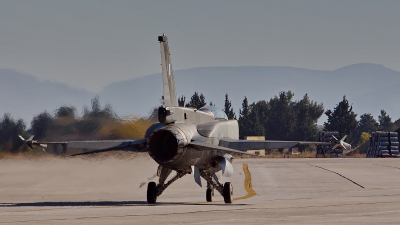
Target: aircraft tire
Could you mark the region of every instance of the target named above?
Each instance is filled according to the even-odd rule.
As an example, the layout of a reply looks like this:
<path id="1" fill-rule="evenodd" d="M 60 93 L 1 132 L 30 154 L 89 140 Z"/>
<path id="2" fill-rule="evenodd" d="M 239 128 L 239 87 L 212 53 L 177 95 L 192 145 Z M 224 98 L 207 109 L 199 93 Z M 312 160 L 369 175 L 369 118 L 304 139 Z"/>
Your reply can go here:
<path id="1" fill-rule="evenodd" d="M 150 204 L 155 204 L 157 199 L 157 194 L 156 183 L 154 182 L 150 182 L 148 183 L 147 192 L 147 202 Z"/>
<path id="2" fill-rule="evenodd" d="M 233 199 L 232 197 L 233 193 L 233 187 L 231 183 L 232 182 L 225 182 L 224 186 L 223 191 L 224 202 L 228 204 L 232 203 Z"/>
<path id="3" fill-rule="evenodd" d="M 214 193 L 214 189 L 207 189 L 206 192 L 206 200 L 207 202 L 211 202 L 213 201 Z"/>

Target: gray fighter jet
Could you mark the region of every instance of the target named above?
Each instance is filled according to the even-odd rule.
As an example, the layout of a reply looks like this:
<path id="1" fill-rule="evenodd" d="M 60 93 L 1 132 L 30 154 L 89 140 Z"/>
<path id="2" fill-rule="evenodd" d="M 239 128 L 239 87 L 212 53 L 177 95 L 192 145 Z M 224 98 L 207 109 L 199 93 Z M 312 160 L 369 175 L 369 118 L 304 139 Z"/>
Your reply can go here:
<path id="1" fill-rule="evenodd" d="M 207 183 L 206 198 L 207 202 L 212 202 L 215 189 L 223 196 L 225 203 L 232 203 L 233 188 L 231 182 L 220 183 L 218 175 L 229 177 L 233 175 L 232 162 L 234 158 L 231 154 L 250 154 L 245 151 L 251 149 L 270 149 L 289 148 L 302 145 L 318 144 L 340 146 L 344 148 L 351 147 L 341 139 L 333 142 L 272 141 L 255 141 L 239 140 L 239 129 L 237 120 L 228 120 L 226 114 L 220 109 L 214 106 L 208 106 L 198 109 L 183 107 L 179 107 L 167 38 L 164 34 L 158 38 L 161 48 L 163 91 L 163 98 L 164 104 L 158 108 L 158 118 L 159 122 L 152 125 L 147 130 L 144 138 L 139 140 L 107 141 L 82 141 L 60 142 L 38 142 L 31 137 L 27 141 L 21 137 L 28 146 L 40 146 L 44 148 L 49 144 L 58 144 L 64 146 L 65 151 L 69 147 L 95 149 L 74 155 L 81 155 L 120 150 L 137 152 L 146 151 L 159 165 L 157 171 L 159 178 L 158 183 L 149 181 L 147 189 L 147 202 L 151 204 L 156 203 L 158 197 L 175 181 L 187 174 L 193 174 L 196 183 L 202 187 L 201 176 Z M 168 177 L 173 170 L 177 172 L 168 182 Z"/>

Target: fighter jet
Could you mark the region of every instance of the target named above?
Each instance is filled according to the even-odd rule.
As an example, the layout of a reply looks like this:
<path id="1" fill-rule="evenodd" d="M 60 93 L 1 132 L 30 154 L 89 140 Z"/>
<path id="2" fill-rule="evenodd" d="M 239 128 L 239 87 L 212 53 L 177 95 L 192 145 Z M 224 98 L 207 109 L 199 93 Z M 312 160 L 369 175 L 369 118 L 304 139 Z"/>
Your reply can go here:
<path id="1" fill-rule="evenodd" d="M 202 187 L 202 177 L 207 183 L 206 202 L 212 202 L 214 195 L 214 190 L 218 191 L 223 197 L 225 203 L 232 203 L 233 187 L 230 182 L 221 183 L 219 174 L 228 178 L 234 174 L 232 163 L 234 159 L 233 154 L 250 154 L 245 151 L 251 149 L 271 149 L 290 148 L 300 145 L 320 144 L 340 146 L 350 148 L 343 140 L 332 142 L 272 141 L 255 141 L 239 140 L 239 129 L 237 120 L 229 120 L 222 110 L 214 106 L 208 106 L 198 109 L 179 106 L 175 85 L 167 36 L 164 34 L 158 37 L 161 50 L 163 93 L 163 105 L 158 108 L 158 118 L 159 122 L 152 125 L 148 128 L 143 139 L 137 140 L 105 141 L 42 142 L 34 140 L 31 136 L 28 140 L 21 139 L 29 146 L 39 146 L 43 148 L 50 144 L 58 144 L 63 146 L 65 151 L 69 147 L 79 147 L 92 150 L 73 155 L 82 155 L 121 150 L 134 152 L 145 151 L 159 164 L 157 171 L 158 182 L 149 182 L 147 188 L 147 203 L 152 204 L 156 203 L 158 197 L 175 181 L 188 174 L 193 174 L 195 182 Z M 172 171 L 177 172 L 171 179 L 167 180 Z"/>

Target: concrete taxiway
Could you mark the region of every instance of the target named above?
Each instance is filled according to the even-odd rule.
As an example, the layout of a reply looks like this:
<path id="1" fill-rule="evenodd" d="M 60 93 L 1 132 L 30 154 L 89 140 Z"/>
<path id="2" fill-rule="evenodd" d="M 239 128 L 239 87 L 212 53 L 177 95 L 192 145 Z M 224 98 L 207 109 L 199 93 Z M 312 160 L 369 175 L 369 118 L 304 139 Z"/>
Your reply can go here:
<path id="1" fill-rule="evenodd" d="M 231 178 L 223 180 L 233 182 L 235 200 L 233 204 L 224 204 L 221 196 L 217 192 L 213 203 L 205 203 L 205 181 L 202 189 L 194 182 L 192 175 L 187 175 L 170 186 L 158 199 L 158 204 L 149 206 L 146 202 L 146 194 L 147 182 L 157 180 L 155 173 L 157 166 L 147 155 L 135 156 L 126 154 L 121 157 L 112 156 L 85 158 L 56 158 L 52 157 L 28 159 L 0 159 L 0 224 L 209 224 L 213 223 L 226 224 L 400 224 L 400 159 L 394 159 L 261 159 L 236 159 L 234 163 L 235 175 Z"/>

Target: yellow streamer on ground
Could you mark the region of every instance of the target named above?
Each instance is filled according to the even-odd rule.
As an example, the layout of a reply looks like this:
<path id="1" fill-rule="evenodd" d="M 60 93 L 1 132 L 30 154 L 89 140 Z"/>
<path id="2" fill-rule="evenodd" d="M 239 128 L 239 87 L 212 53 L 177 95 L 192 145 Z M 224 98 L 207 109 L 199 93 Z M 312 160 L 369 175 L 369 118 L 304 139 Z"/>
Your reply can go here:
<path id="1" fill-rule="evenodd" d="M 246 199 L 252 197 L 256 195 L 256 192 L 252 189 L 251 176 L 251 175 L 248 169 L 248 165 L 247 164 L 243 164 L 243 170 L 245 174 L 244 187 L 247 192 L 247 195 L 235 198 L 233 199 L 236 200 L 241 200 Z"/>

